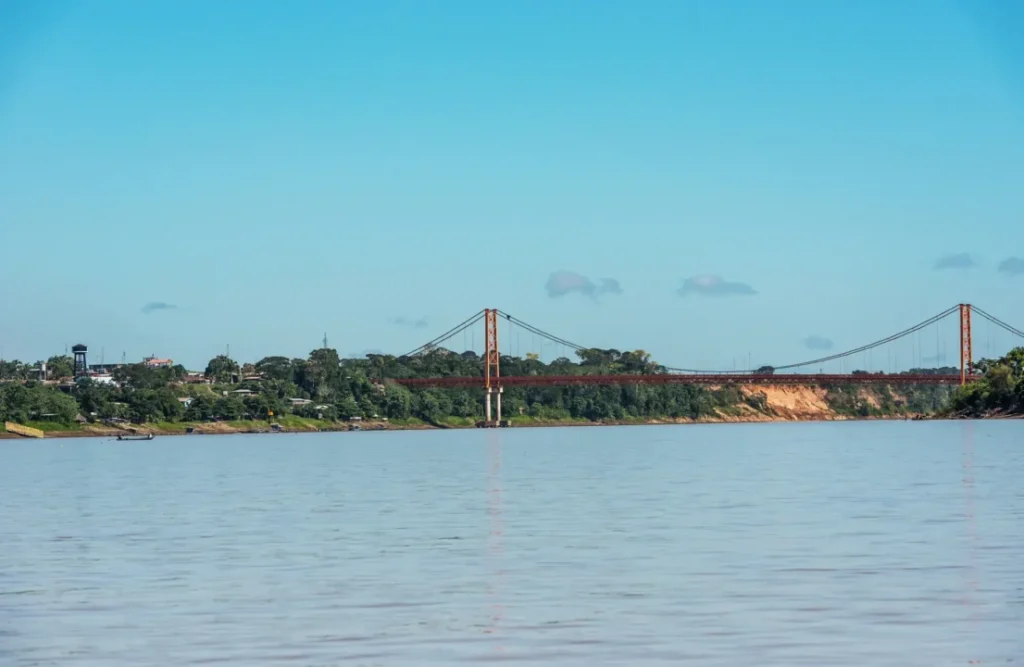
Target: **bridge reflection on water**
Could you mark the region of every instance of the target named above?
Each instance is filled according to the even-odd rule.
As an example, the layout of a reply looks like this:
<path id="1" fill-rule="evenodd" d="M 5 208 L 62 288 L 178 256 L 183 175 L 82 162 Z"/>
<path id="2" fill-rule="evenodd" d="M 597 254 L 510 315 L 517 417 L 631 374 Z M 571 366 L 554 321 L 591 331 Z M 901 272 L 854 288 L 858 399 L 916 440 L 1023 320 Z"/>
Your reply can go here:
<path id="1" fill-rule="evenodd" d="M 503 544 L 504 525 L 503 520 L 502 497 L 503 492 L 501 472 L 502 458 L 501 433 L 491 430 L 488 435 L 488 498 L 487 509 L 490 522 L 488 545 L 488 553 L 491 560 L 491 583 L 489 593 L 491 598 L 490 623 L 484 633 L 497 635 L 504 616 L 504 606 L 502 600 L 502 594 L 505 576 L 505 568 Z M 499 642 L 494 645 L 494 650 L 500 654 L 504 654 L 504 646 Z"/>

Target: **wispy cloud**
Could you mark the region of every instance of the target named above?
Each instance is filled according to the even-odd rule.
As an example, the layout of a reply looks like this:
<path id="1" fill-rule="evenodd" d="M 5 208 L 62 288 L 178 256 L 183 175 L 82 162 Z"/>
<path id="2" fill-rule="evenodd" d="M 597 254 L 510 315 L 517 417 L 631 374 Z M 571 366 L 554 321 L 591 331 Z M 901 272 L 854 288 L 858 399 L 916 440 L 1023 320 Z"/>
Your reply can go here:
<path id="1" fill-rule="evenodd" d="M 754 295 L 758 293 L 751 285 L 742 282 L 728 281 L 719 276 L 711 275 L 689 277 L 683 281 L 681 287 L 677 290 L 677 294 L 684 297 L 693 294 L 704 296 L 733 296 Z"/>
<path id="2" fill-rule="evenodd" d="M 421 329 L 426 328 L 429 324 L 426 317 L 422 317 L 417 319 L 402 317 L 394 317 L 396 318 L 391 318 L 390 323 L 395 326 L 407 327 L 417 329 Z"/>
<path id="3" fill-rule="evenodd" d="M 148 314 L 159 311 L 174 310 L 178 308 L 176 305 L 164 302 L 156 301 L 145 304 L 140 311 L 144 314 Z"/>
<path id="4" fill-rule="evenodd" d="M 567 271 L 557 271 L 551 273 L 546 283 L 545 288 L 550 298 L 558 298 L 573 293 L 578 293 L 590 297 L 595 297 L 606 294 L 617 295 L 622 293 L 622 289 L 618 280 L 611 278 L 602 278 L 599 282 L 595 282 L 589 278 L 578 273 Z"/>
<path id="5" fill-rule="evenodd" d="M 1019 275 L 1024 274 L 1024 259 L 1017 257 L 1009 257 L 1000 263 L 997 268 L 998 271 L 1010 275 Z"/>
<path id="6" fill-rule="evenodd" d="M 834 342 L 827 338 L 817 335 L 810 335 L 804 339 L 803 343 L 808 349 L 815 350 L 831 350 L 834 346 Z"/>
<path id="7" fill-rule="evenodd" d="M 958 253 L 954 254 L 948 254 L 937 259 L 933 265 L 933 270 L 965 269 L 974 268 L 977 264 L 973 257 L 968 253 Z"/>

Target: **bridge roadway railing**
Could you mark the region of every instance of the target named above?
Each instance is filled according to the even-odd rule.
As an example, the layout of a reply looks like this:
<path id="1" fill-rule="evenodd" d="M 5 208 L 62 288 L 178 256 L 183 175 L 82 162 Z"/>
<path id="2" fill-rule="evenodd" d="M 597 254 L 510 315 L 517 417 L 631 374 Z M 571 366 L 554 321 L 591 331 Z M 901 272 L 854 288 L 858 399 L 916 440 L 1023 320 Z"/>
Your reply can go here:
<path id="1" fill-rule="evenodd" d="M 884 384 L 889 385 L 956 385 L 960 383 L 960 375 L 916 374 L 786 374 L 702 374 L 644 374 L 503 376 L 496 382 L 502 387 L 574 386 L 630 384 L 667 385 L 674 384 L 688 384 L 714 386 L 727 384 L 768 385 Z M 393 379 L 392 381 L 408 387 L 445 387 L 454 388 L 483 387 L 484 377 L 447 376 L 443 377 Z M 976 381 L 980 376 L 971 376 L 967 381 Z"/>

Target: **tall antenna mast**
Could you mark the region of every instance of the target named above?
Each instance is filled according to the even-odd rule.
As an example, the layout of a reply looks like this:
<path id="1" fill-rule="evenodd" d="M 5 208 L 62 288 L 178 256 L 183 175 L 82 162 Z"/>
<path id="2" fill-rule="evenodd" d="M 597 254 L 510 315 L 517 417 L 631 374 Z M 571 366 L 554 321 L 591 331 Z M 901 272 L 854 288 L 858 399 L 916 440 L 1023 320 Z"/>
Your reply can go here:
<path id="1" fill-rule="evenodd" d="M 326 332 L 324 333 L 323 342 L 323 348 L 326 349 L 328 348 L 328 341 Z"/>

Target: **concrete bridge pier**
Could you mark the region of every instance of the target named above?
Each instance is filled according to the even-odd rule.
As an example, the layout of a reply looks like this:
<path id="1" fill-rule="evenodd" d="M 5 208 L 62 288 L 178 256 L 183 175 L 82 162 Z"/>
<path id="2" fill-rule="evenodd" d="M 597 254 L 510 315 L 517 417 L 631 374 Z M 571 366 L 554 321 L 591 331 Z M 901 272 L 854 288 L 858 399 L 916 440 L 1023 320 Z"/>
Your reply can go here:
<path id="1" fill-rule="evenodd" d="M 485 422 L 489 425 L 495 423 L 500 423 L 502 420 L 502 411 L 501 398 L 503 391 L 503 387 L 492 387 L 486 387 L 485 394 Z M 494 406 L 496 409 L 496 414 L 492 417 L 492 394 L 494 397 Z"/>

